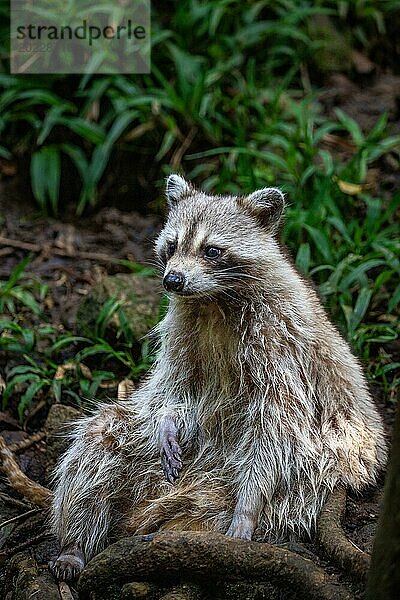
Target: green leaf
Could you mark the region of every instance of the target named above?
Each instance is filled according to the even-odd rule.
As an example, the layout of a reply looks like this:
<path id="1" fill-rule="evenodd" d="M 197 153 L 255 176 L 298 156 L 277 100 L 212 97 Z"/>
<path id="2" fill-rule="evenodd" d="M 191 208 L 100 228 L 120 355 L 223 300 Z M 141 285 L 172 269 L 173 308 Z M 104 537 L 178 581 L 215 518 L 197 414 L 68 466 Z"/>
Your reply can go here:
<path id="1" fill-rule="evenodd" d="M 11 160 L 12 158 L 12 154 L 8 149 L 1 145 L 0 146 L 0 157 L 5 159 L 7 160 Z"/>
<path id="2" fill-rule="evenodd" d="M 46 146 L 33 154 L 31 161 L 31 183 L 34 196 L 42 210 L 46 212 L 47 202 L 49 199 L 53 214 L 57 214 L 60 178 L 61 172 L 61 166 L 59 150 L 56 146 Z"/>
<path id="3" fill-rule="evenodd" d="M 42 150 L 39 150 L 32 155 L 30 169 L 32 192 L 41 209 L 44 211 L 46 210 L 47 194 L 47 164 L 46 157 Z"/>
<path id="4" fill-rule="evenodd" d="M 155 157 L 155 161 L 160 161 L 168 152 L 171 148 L 177 138 L 177 132 L 173 131 L 167 131 L 164 136 L 158 152 Z"/>
<path id="5" fill-rule="evenodd" d="M 88 162 L 86 158 L 85 154 L 82 149 L 77 146 L 70 144 L 62 144 L 61 147 L 64 153 L 68 155 L 74 164 L 78 171 L 80 175 L 82 180 L 84 181 L 87 174 L 88 168 Z"/>
<path id="6" fill-rule="evenodd" d="M 106 138 L 106 134 L 100 126 L 96 124 L 79 117 L 66 117 L 59 120 L 59 122 L 67 127 L 82 138 L 95 144 L 101 144 L 105 142 Z"/>
<path id="7" fill-rule="evenodd" d="M 32 259 L 31 254 L 22 259 L 13 270 L 10 275 L 7 281 L 3 285 L 2 281 L 0 289 L 0 294 L 7 292 L 14 287 L 17 282 L 23 277 L 26 267 Z"/>
<path id="8" fill-rule="evenodd" d="M 47 185 L 48 194 L 53 214 L 57 214 L 58 206 L 59 190 L 61 171 L 61 166 L 59 150 L 54 145 L 45 149 L 47 158 L 47 178 L 48 176 Z"/>
<path id="9" fill-rule="evenodd" d="M 115 144 L 127 127 L 137 116 L 137 111 L 128 111 L 116 117 L 106 137 L 105 142 L 97 146 L 93 153 L 88 172 L 85 179 L 85 185 L 80 198 L 77 209 L 77 214 L 81 215 L 87 203 L 95 204 L 95 194 L 97 185 L 104 172 Z"/>
<path id="10" fill-rule="evenodd" d="M 357 298 L 354 309 L 351 315 L 349 322 L 349 328 L 352 335 L 359 324 L 362 320 L 366 313 L 370 303 L 372 295 L 372 291 L 368 288 L 362 288 Z"/>
<path id="11" fill-rule="evenodd" d="M 80 342 L 84 342 L 88 343 L 91 341 L 87 338 L 79 336 L 67 335 L 60 338 L 51 346 L 47 349 L 46 354 L 50 355 L 54 354 L 62 349 L 67 346 L 73 344 Z"/>
<path id="12" fill-rule="evenodd" d="M 365 139 L 363 134 L 357 122 L 349 116 L 343 111 L 339 108 L 335 108 L 335 112 L 338 119 L 342 125 L 348 132 L 351 136 L 357 147 L 361 147 L 364 145 Z"/>
<path id="13" fill-rule="evenodd" d="M 304 228 L 308 231 L 315 245 L 326 261 L 331 264 L 333 263 L 333 260 L 330 243 L 326 235 L 320 230 L 307 224 L 303 224 Z"/>
<path id="14" fill-rule="evenodd" d="M 353 269 L 351 271 L 348 275 L 343 278 L 339 286 L 339 290 L 343 291 L 347 290 L 353 282 L 359 280 L 361 275 L 363 275 L 369 270 L 385 264 L 385 261 L 382 259 L 370 259 L 362 263 Z"/>
<path id="15" fill-rule="evenodd" d="M 98 337 L 103 337 L 105 333 L 107 327 L 109 323 L 112 318 L 118 311 L 121 305 L 121 301 L 120 301 L 115 298 L 110 298 L 102 306 L 96 319 L 95 326 L 95 335 Z"/>
<path id="16" fill-rule="evenodd" d="M 22 303 L 34 313 L 38 315 L 42 312 L 40 306 L 36 301 L 33 295 L 28 291 L 20 287 L 15 287 L 11 292 L 12 296 Z"/>
<path id="17" fill-rule="evenodd" d="M 297 253 L 295 262 L 297 267 L 299 268 L 302 273 L 307 274 L 309 273 L 311 252 L 310 254 L 310 247 L 308 243 L 302 243 L 299 248 Z"/>
<path id="18" fill-rule="evenodd" d="M 28 373 L 35 373 L 40 374 L 42 370 L 38 367 L 36 367 L 36 368 L 31 365 L 17 365 L 17 366 L 13 368 L 8 372 L 7 377 L 9 381 L 14 375 Z"/>
<path id="19" fill-rule="evenodd" d="M 394 362 L 389 364 L 388 364 L 383 367 L 382 370 L 385 373 L 387 373 L 391 371 L 396 370 L 399 368 L 400 368 L 400 362 Z"/>
<path id="20" fill-rule="evenodd" d="M 398 284 L 388 304 L 388 310 L 389 312 L 393 312 L 395 308 L 396 308 L 400 301 L 400 284 Z"/>
<path id="21" fill-rule="evenodd" d="M 36 381 L 30 384 L 28 388 L 25 393 L 21 397 L 18 406 L 18 413 L 19 419 L 22 423 L 25 409 L 30 405 L 33 399 L 40 389 L 47 385 L 47 381 L 41 380 L 40 381 Z"/>

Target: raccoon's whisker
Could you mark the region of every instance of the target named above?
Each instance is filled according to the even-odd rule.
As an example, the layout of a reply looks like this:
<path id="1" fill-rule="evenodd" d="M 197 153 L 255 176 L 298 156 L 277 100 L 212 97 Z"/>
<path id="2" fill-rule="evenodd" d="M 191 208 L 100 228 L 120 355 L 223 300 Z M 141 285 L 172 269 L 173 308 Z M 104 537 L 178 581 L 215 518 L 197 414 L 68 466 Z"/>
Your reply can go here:
<path id="1" fill-rule="evenodd" d="M 160 275 L 163 273 L 165 266 L 160 263 L 153 261 L 144 261 L 143 264 L 146 267 L 151 268 L 156 270 L 159 275 Z"/>
<path id="2" fill-rule="evenodd" d="M 238 298 L 224 289 L 222 289 L 221 292 L 222 295 L 225 296 L 234 302 L 237 302 Z"/>
<path id="3" fill-rule="evenodd" d="M 262 282 L 265 280 L 264 279 L 253 276 L 246 273 L 239 273 L 223 274 L 223 272 L 220 276 L 220 274 L 216 274 L 216 278 L 220 280 L 231 281 L 242 279 L 251 279 L 257 281 Z"/>
<path id="4" fill-rule="evenodd" d="M 242 265 L 238 264 L 239 265 L 236 265 L 219 270 L 218 273 L 223 273 L 227 272 L 232 271 L 246 267 L 246 265 Z"/>

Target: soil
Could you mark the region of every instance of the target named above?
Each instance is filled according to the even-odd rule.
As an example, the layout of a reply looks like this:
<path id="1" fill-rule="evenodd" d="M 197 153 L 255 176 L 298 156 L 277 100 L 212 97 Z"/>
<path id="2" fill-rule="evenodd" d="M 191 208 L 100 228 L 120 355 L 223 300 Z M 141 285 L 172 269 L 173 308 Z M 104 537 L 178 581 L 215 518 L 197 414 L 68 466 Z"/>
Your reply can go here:
<path id="1" fill-rule="evenodd" d="M 28 271 L 50 286 L 46 308 L 47 319 L 61 331 L 74 328 L 77 305 L 103 275 L 124 272 L 124 268 L 117 264 L 116 259 L 125 259 L 142 264 L 152 265 L 152 242 L 160 228 L 162 220 L 160 215 L 152 214 L 145 216 L 134 211 L 124 212 L 112 206 L 105 207 L 94 215 L 78 219 L 64 215 L 62 220 L 38 217 L 35 207 L 21 198 L 14 170 L 3 162 L 0 167 L 4 179 L 0 183 L 0 237 L 15 241 L 15 245 L 0 242 L 0 279 L 5 279 L 30 249 L 32 256 Z M 400 78 L 390 74 L 377 74 L 371 73 L 352 82 L 341 74 L 332 75 L 321 100 L 327 114 L 339 106 L 358 121 L 364 131 L 368 131 L 383 111 L 389 111 L 389 126 L 393 133 L 400 133 Z M 0 500 L 2 504 L 0 519 L 0 575 L 3 598 L 11 598 L 10 567 L 8 560 L 19 551 L 34 549 L 34 555 L 39 564 L 45 565 L 57 550 L 56 542 L 47 536 L 44 511 L 22 517 L 9 525 L 4 525 L 4 521 L 31 510 L 32 506 L 15 493 L 5 482 L 0 481 Z M 382 499 L 383 479 L 378 487 L 359 496 L 349 496 L 347 504 L 347 513 L 344 526 L 347 537 L 358 547 L 367 552 L 371 551 Z M 42 427 L 47 416 L 48 406 L 33 406 L 31 410 L 34 418 L 25 420 L 25 427 L 21 427 L 11 409 L 0 414 L 0 433 L 9 445 L 23 440 L 34 431 Z M 28 476 L 44 485 L 48 485 L 46 473 L 46 441 L 40 441 L 19 455 L 20 466 Z M 383 161 L 380 169 L 375 174 L 375 179 L 388 192 L 400 187 L 400 174 Z M 386 403 L 376 388 L 373 392 L 390 433 L 394 415 L 393 405 Z M 0 374 L 4 374 L 13 364 L 12 358 L 0 354 Z M 300 551 L 306 554 L 315 550 L 312 545 L 304 545 Z M 346 152 L 346 141 L 342 139 L 343 144 L 338 146 L 337 152 Z M 336 570 L 328 565 L 327 569 L 336 581 Z"/>

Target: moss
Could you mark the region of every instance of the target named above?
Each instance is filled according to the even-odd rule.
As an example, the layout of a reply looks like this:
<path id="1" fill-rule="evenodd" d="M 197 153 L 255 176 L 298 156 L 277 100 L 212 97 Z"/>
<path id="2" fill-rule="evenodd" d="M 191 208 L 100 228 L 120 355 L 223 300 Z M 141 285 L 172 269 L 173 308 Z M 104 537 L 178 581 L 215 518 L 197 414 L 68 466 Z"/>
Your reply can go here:
<path id="1" fill-rule="evenodd" d="M 103 278 L 96 284 L 85 298 L 78 309 L 77 318 L 78 327 L 84 331 L 88 328 L 94 329 L 96 318 L 105 302 L 112 298 L 120 301 L 125 315 L 132 330 L 135 341 L 139 341 L 157 322 L 159 312 L 160 296 L 160 285 L 158 280 L 131 274 L 119 274 L 111 276 L 107 276 Z M 109 327 L 117 331 L 120 326 L 120 318 L 116 312 L 109 322 Z"/>

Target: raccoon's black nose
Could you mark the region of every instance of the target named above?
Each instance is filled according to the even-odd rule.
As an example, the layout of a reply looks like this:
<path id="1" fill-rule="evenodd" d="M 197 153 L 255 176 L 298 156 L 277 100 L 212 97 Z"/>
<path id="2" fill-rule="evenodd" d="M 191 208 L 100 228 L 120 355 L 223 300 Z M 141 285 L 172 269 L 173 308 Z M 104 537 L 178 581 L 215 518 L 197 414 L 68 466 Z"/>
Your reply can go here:
<path id="1" fill-rule="evenodd" d="M 173 291 L 178 292 L 182 291 L 184 286 L 185 280 L 184 275 L 180 273 L 176 273 L 171 271 L 164 277 L 163 282 L 164 287 L 169 291 Z"/>

